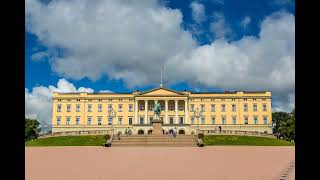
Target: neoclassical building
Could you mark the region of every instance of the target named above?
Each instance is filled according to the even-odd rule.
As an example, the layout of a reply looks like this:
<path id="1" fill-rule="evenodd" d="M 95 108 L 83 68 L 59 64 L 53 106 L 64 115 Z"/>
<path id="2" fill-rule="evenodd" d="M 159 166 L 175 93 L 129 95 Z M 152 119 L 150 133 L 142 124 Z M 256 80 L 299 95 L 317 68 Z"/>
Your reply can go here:
<path id="1" fill-rule="evenodd" d="M 151 121 L 154 115 L 152 108 L 156 100 L 161 103 L 161 117 L 163 120 L 163 131 L 169 131 L 176 127 L 179 133 L 192 134 L 198 129 L 203 130 L 216 130 L 220 126 L 222 130 L 254 131 L 272 133 L 272 130 L 269 125 L 272 119 L 271 98 L 271 92 L 204 92 L 176 91 L 161 87 L 142 92 L 138 91 L 131 93 L 54 93 L 52 111 L 52 132 L 80 131 L 103 130 L 107 130 L 124 131 L 129 128 L 134 134 L 151 133 L 152 129 Z M 202 112 L 201 116 L 195 117 L 194 111 Z M 112 117 L 110 111 L 115 112 Z"/>

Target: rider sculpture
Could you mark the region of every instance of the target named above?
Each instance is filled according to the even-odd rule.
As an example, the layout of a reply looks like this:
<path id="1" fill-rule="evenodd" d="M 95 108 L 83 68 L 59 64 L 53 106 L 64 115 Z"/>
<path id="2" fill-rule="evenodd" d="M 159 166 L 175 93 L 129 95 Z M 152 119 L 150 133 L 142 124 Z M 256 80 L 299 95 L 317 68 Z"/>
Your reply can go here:
<path id="1" fill-rule="evenodd" d="M 161 109 L 161 106 L 159 102 L 157 100 L 154 105 L 153 112 L 154 110 L 155 117 L 153 118 L 158 119 L 160 118 Z"/>

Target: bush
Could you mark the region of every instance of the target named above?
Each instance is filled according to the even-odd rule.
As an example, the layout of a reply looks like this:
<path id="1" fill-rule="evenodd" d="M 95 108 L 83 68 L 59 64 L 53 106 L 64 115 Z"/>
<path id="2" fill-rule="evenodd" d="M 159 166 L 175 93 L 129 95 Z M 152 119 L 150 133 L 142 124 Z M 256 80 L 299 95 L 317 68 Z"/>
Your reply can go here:
<path id="1" fill-rule="evenodd" d="M 198 135 L 198 139 L 203 139 L 204 138 L 204 134 L 203 133 L 199 133 Z"/>
<path id="2" fill-rule="evenodd" d="M 108 134 L 104 135 L 104 139 L 107 141 L 109 138 L 110 140 L 110 136 L 111 135 Z"/>

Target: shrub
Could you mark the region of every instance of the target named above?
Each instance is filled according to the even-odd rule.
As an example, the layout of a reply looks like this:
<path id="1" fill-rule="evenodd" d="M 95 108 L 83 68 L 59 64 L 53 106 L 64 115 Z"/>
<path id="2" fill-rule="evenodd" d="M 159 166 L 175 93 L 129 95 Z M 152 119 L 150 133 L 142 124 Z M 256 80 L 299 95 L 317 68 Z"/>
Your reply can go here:
<path id="1" fill-rule="evenodd" d="M 107 142 L 108 139 L 110 139 L 110 135 L 109 134 L 105 134 L 104 137 L 104 138 Z"/>
<path id="2" fill-rule="evenodd" d="M 199 133 L 198 135 L 198 139 L 203 139 L 204 138 L 204 134 L 203 133 Z"/>

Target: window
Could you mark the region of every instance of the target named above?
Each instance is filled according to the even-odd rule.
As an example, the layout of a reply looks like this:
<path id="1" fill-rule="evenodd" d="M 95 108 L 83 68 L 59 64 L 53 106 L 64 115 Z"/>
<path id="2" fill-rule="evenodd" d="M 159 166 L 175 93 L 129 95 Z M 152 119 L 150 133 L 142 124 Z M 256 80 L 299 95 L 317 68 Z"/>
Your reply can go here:
<path id="1" fill-rule="evenodd" d="M 71 112 L 71 105 L 69 103 L 67 106 L 67 112 Z"/>
<path id="2" fill-rule="evenodd" d="M 247 124 L 248 124 L 248 117 L 244 117 L 244 123 Z"/>
<path id="3" fill-rule="evenodd" d="M 153 118 L 154 117 L 150 117 L 150 122 L 149 120 L 150 124 L 152 124 Z"/>
<path id="4" fill-rule="evenodd" d="M 102 112 L 102 104 L 99 104 L 98 107 L 98 112 Z"/>
<path id="5" fill-rule="evenodd" d="M 256 115 L 254 118 L 254 124 L 258 124 L 258 117 Z"/>
<path id="6" fill-rule="evenodd" d="M 204 112 L 205 112 L 205 105 L 203 103 L 201 106 L 201 111 Z"/>
<path id="7" fill-rule="evenodd" d="M 57 107 L 57 112 L 61 112 L 61 104 L 58 104 Z"/>
<path id="8" fill-rule="evenodd" d="M 164 109 L 164 105 L 162 104 L 160 104 L 160 108 L 162 112 Z"/>
<path id="9" fill-rule="evenodd" d="M 76 112 L 80 112 L 80 104 L 77 104 L 76 107 Z"/>
<path id="10" fill-rule="evenodd" d="M 191 118 L 191 124 L 194 124 L 194 118 Z"/>
<path id="11" fill-rule="evenodd" d="M 129 112 L 133 112 L 133 105 L 131 104 L 129 104 Z"/>
<path id="12" fill-rule="evenodd" d="M 120 104 L 118 106 L 118 112 L 123 112 L 123 108 L 121 107 L 124 105 Z"/>
<path id="13" fill-rule="evenodd" d="M 79 125 L 80 121 L 80 117 L 76 117 L 76 125 Z"/>
<path id="14" fill-rule="evenodd" d="M 132 117 L 129 117 L 129 125 L 132 125 Z"/>
<path id="15" fill-rule="evenodd" d="M 201 124 L 205 124 L 205 118 L 203 116 L 201 119 Z"/>
<path id="16" fill-rule="evenodd" d="M 181 104 L 179 104 L 179 110 L 182 111 L 183 109 L 183 105 Z"/>
<path id="17" fill-rule="evenodd" d="M 108 110 L 109 112 L 112 111 L 112 104 L 108 104 Z"/>
<path id="18" fill-rule="evenodd" d="M 254 104 L 253 107 L 253 111 L 257 111 L 257 104 Z"/>
<path id="19" fill-rule="evenodd" d="M 141 104 L 140 103 L 139 110 L 144 110 L 144 106 L 145 105 Z"/>
<path id="20" fill-rule="evenodd" d="M 149 110 L 152 111 L 154 107 L 154 105 L 152 103 L 149 107 Z"/>
<path id="21" fill-rule="evenodd" d="M 183 124 L 183 117 L 179 117 L 179 124 Z"/>
<path id="22" fill-rule="evenodd" d="M 215 112 L 215 104 L 211 104 L 211 112 Z"/>
<path id="23" fill-rule="evenodd" d="M 267 124 L 267 117 L 263 117 L 263 123 L 266 124 Z"/>
<path id="24" fill-rule="evenodd" d="M 226 124 L 226 117 L 222 117 L 222 124 Z"/>
<path id="25" fill-rule="evenodd" d="M 215 117 L 212 117 L 211 119 L 211 123 L 214 124 L 215 124 Z"/>
<path id="26" fill-rule="evenodd" d="M 98 117 L 98 125 L 102 125 L 102 117 Z"/>
<path id="27" fill-rule="evenodd" d="M 90 104 L 88 104 L 88 112 L 92 112 L 92 105 Z"/>
<path id="28" fill-rule="evenodd" d="M 70 117 L 66 117 L 66 125 L 70 125 Z"/>
<path id="29" fill-rule="evenodd" d="M 247 112 L 248 110 L 248 105 L 246 104 L 244 104 L 244 111 Z"/>
<path id="30" fill-rule="evenodd" d="M 108 125 L 112 125 L 113 123 L 113 119 L 110 117 L 108 117 Z"/>
<path id="31" fill-rule="evenodd" d="M 263 111 L 267 111 L 267 105 L 265 104 L 263 104 Z"/>
<path id="32" fill-rule="evenodd" d="M 118 120 L 118 124 L 121 125 L 122 125 L 122 117 L 119 117 Z"/>
<path id="33" fill-rule="evenodd" d="M 193 112 L 194 112 L 194 104 L 191 104 L 190 111 Z"/>
<path id="34" fill-rule="evenodd" d="M 56 122 L 57 120 L 57 125 L 60 125 L 61 121 L 61 117 L 57 117 Z"/>
<path id="35" fill-rule="evenodd" d="M 144 118 L 142 117 L 140 117 L 140 124 L 143 124 L 144 122 Z"/>
<path id="36" fill-rule="evenodd" d="M 226 111 L 225 104 L 222 104 L 221 107 L 221 111 L 224 112 Z"/>
<path id="37" fill-rule="evenodd" d="M 173 124 L 173 117 L 170 117 L 170 124 Z"/>
<path id="38" fill-rule="evenodd" d="M 87 120 L 87 125 L 91 125 L 92 119 L 92 117 L 88 117 Z"/>
<path id="39" fill-rule="evenodd" d="M 232 105 L 232 111 L 235 112 L 236 112 L 236 105 Z"/>
<path id="40" fill-rule="evenodd" d="M 236 116 L 234 116 L 232 117 L 233 123 L 234 124 L 236 124 L 237 118 L 236 120 Z"/>

